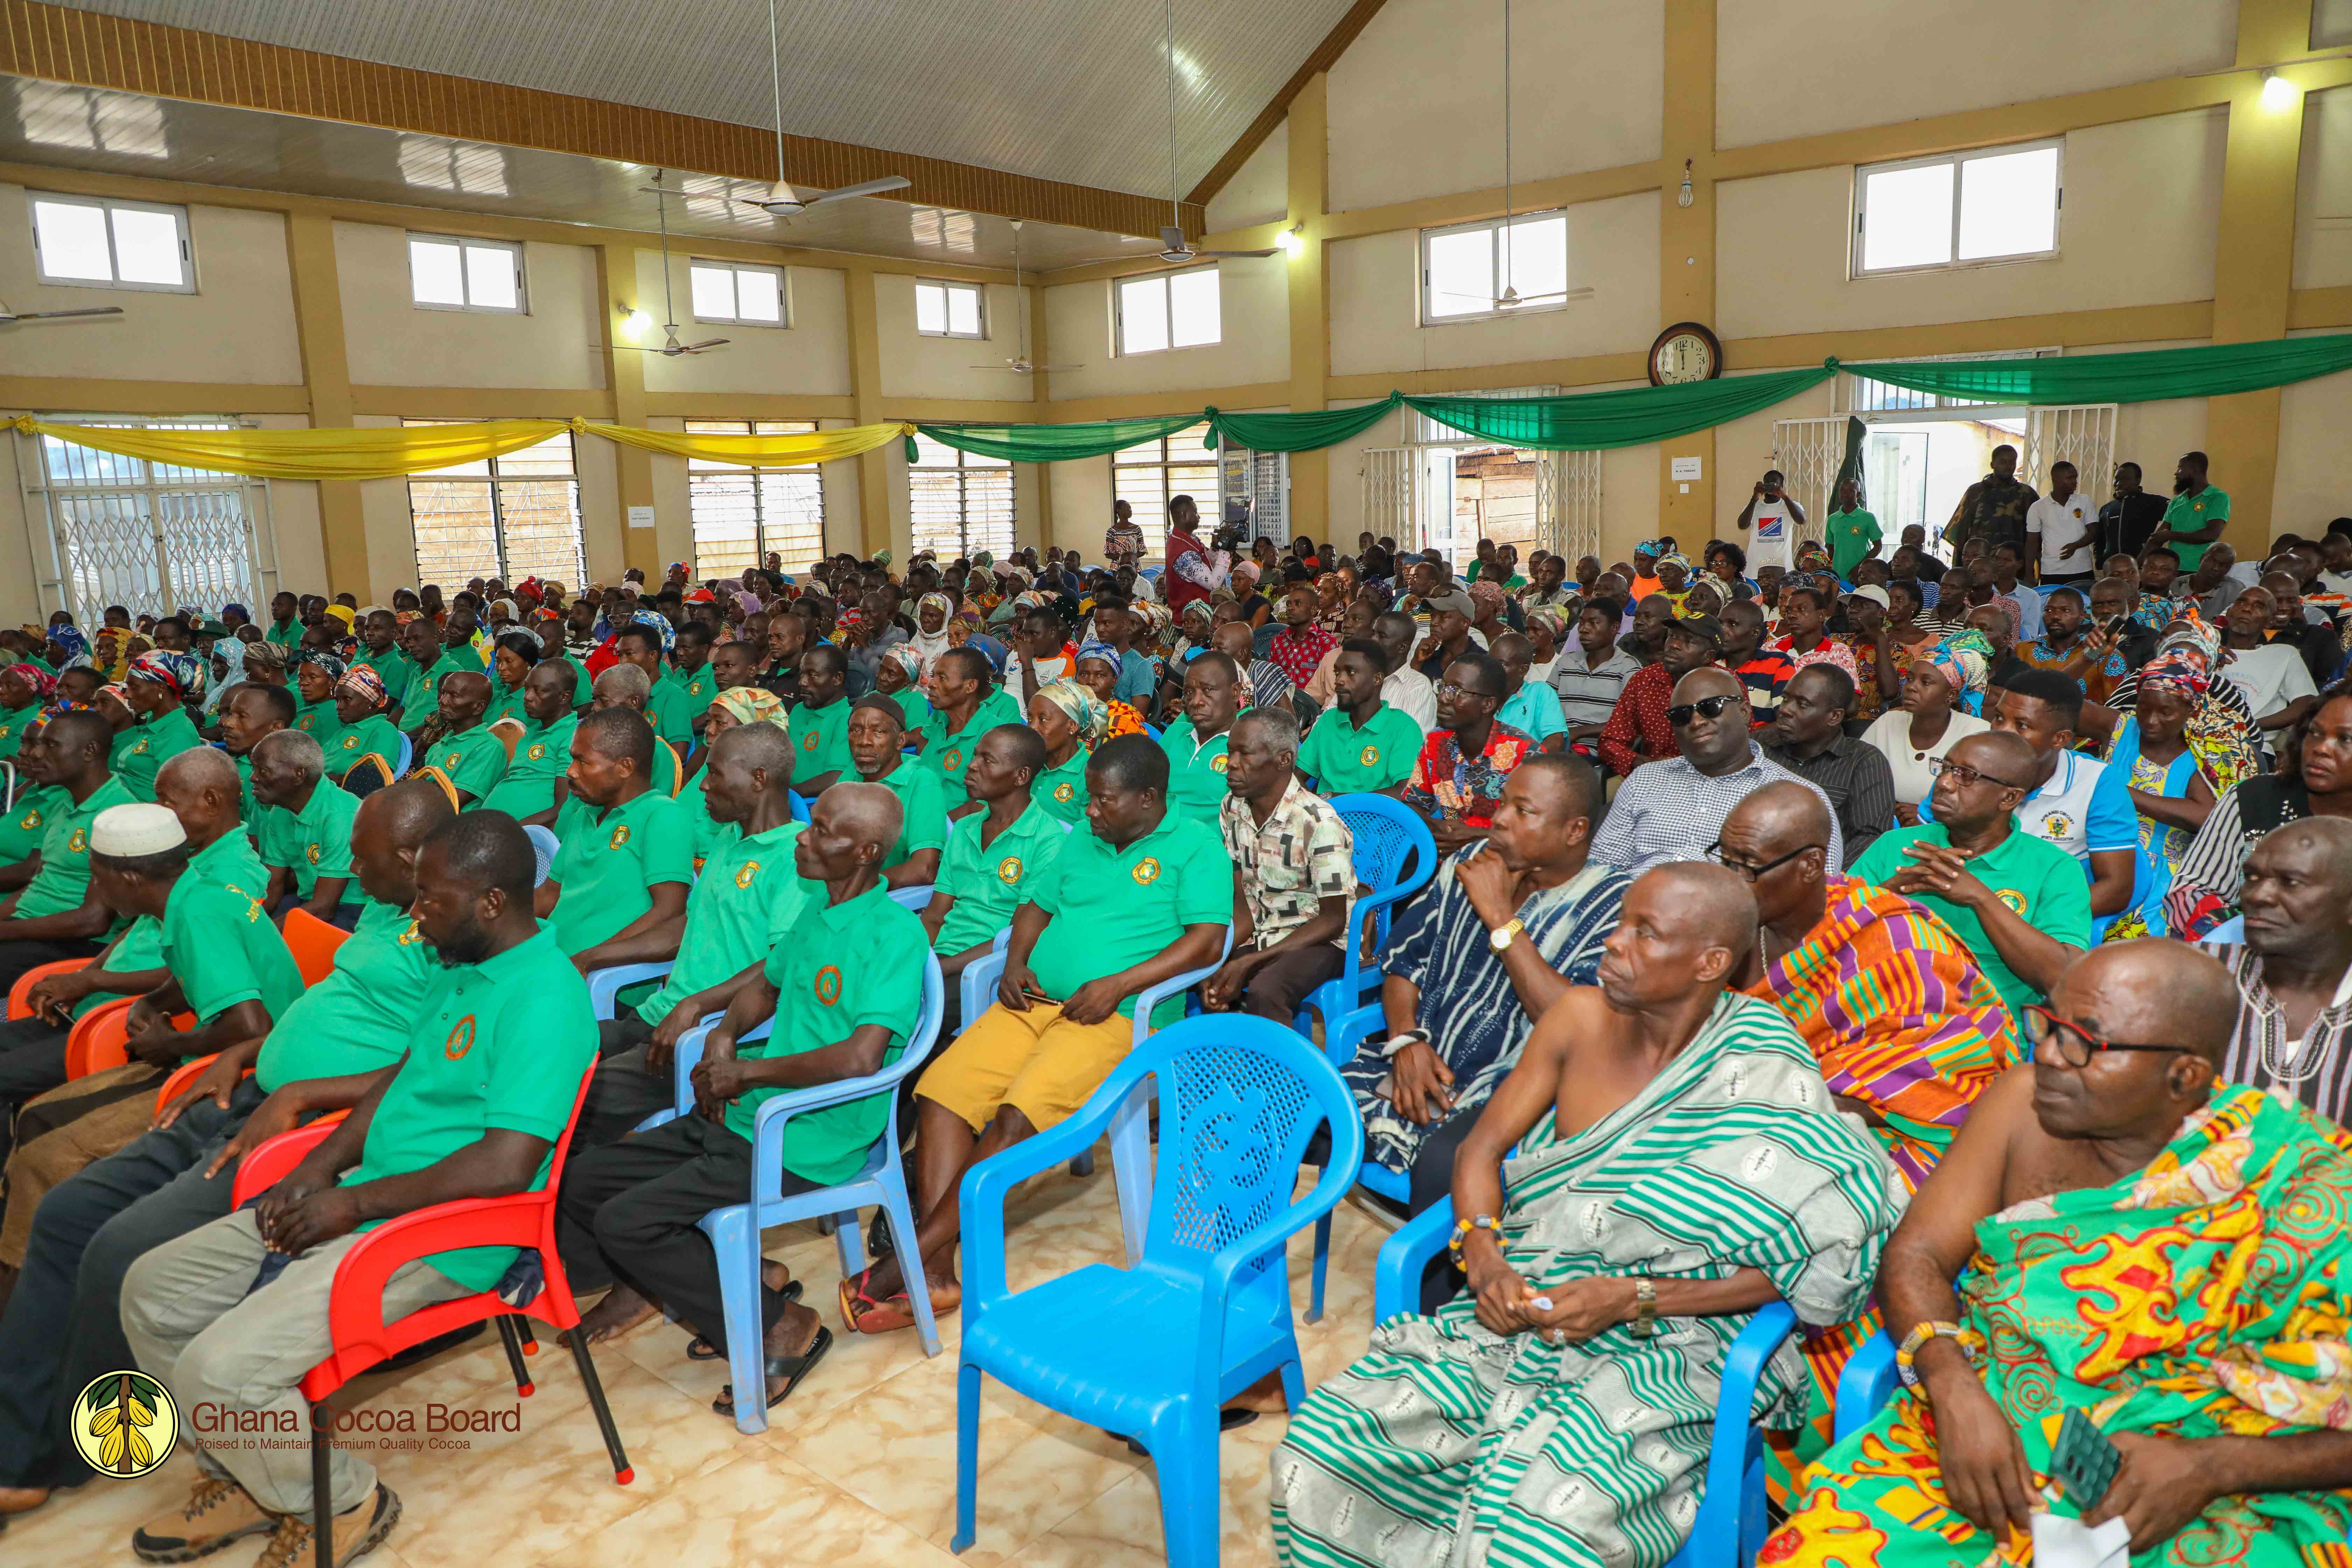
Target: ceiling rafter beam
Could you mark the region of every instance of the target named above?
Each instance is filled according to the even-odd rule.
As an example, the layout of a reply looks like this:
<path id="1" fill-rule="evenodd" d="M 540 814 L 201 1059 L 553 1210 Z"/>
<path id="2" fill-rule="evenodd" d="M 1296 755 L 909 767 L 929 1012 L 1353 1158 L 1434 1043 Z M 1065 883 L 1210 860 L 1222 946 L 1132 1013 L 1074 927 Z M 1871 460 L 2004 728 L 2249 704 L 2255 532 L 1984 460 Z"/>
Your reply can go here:
<path id="1" fill-rule="evenodd" d="M 1204 207 L 1286 118 L 1292 103 L 1315 75 L 1328 70 L 1381 9 L 1386 0 L 1357 0 L 1250 125 L 1186 196 L 1186 202 Z M 1188 224 L 1187 236 L 1194 233 Z"/>

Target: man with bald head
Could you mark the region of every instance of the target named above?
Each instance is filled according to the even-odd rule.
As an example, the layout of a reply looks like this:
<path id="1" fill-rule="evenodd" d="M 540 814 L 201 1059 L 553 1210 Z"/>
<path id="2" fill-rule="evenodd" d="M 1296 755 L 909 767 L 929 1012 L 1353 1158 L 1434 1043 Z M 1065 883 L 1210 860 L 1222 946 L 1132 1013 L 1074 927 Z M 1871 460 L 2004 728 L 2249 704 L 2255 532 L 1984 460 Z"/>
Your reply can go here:
<path id="1" fill-rule="evenodd" d="M 1508 1540 L 1528 1561 L 1658 1563 L 1681 1543 L 1706 1459 L 1726 1358 L 1759 1307 L 1783 1298 L 1807 1325 L 1843 1324 L 1863 1309 L 1901 1193 L 1872 1138 L 1832 1100 L 1810 1049 L 1775 1006 L 1727 990 L 1756 946 L 1757 908 L 1745 881 L 1719 866 L 1672 863 L 1634 880 L 1597 969 L 1598 986 L 1571 988 L 1549 1009 L 1454 1161 L 1451 1215 L 1465 1290 L 1434 1313 L 1390 1321 L 1365 1358 L 1314 1391 L 1273 1459 L 1273 1523 L 1282 1559 L 1402 1565 L 1453 1560 L 1475 1549 L 1460 1532 Z M 1789 1413 L 1801 1397 L 1802 1373 L 1776 1357 L 1758 1387 L 1767 1408 Z"/>
<path id="2" fill-rule="evenodd" d="M 2343 1430 L 2342 1326 L 2352 1314 L 2352 1233 L 2334 1220 L 2352 1197 L 2352 1170 L 2337 1128 L 2290 1097 L 2218 1080 L 2242 1003 L 2228 970 L 2210 957 L 2166 938 L 2108 944 L 2078 960 L 2028 1019 L 2032 1065 L 2008 1072 L 1980 1100 L 1888 1243 L 1877 1289 L 1907 1389 L 1822 1460 L 1762 1559 L 1805 1562 L 1846 1555 L 1862 1540 L 1879 1568 L 1920 1568 L 2015 1557 L 2015 1545 L 2052 1534 L 2048 1515 L 2076 1516 L 2095 1533 L 2081 1562 L 2129 1551 L 2136 1562 L 2287 1568 L 2341 1552 L 2352 1474 L 2352 1434 Z M 2096 1494 L 2048 1485 L 2063 1413 L 2090 1413 L 2120 1462 Z"/>
<path id="3" fill-rule="evenodd" d="M 713 1408 L 730 1417 L 737 1394 L 772 1407 L 793 1390 L 832 1345 L 815 1311 L 785 1293 L 791 1277 L 778 1265 L 762 1271 L 761 1343 L 730 1344 L 716 1258 L 698 1223 L 712 1209 L 740 1202 L 752 1174 L 752 1137 L 761 1104 L 781 1092 L 874 1075 L 899 1058 L 920 1015 L 925 973 L 935 965 L 922 921 L 890 899 L 880 863 L 902 827 L 899 797 L 884 785 L 851 783 L 828 789 L 792 841 L 792 868 L 814 890 L 768 953 L 735 988 L 691 1075 L 694 1107 L 657 1126 L 580 1155 L 568 1166 L 557 1215 L 562 1256 L 585 1289 L 615 1281 L 578 1330 L 592 1339 L 663 1307 L 730 1363 L 736 1378 Z M 894 1090 L 885 1089 L 793 1121 L 782 1135 L 782 1191 L 788 1194 L 839 1184 L 857 1174 L 872 1144 L 891 1129 Z M 720 737 L 723 744 L 772 726 L 745 726 Z M 772 1018 L 770 1036 L 749 1043 L 741 1037 Z M 730 768 L 739 758 L 719 754 L 711 768 Z"/>
<path id="4" fill-rule="evenodd" d="M 438 690 L 438 709 L 444 730 L 429 749 L 417 758 L 416 767 L 435 771 L 448 782 L 462 810 L 484 798 L 503 778 L 509 763 L 506 742 L 483 721 L 492 696 L 491 679 L 480 668 L 458 670 L 442 677 Z"/>
<path id="5" fill-rule="evenodd" d="M 1818 787 L 1765 756 L 1752 739 L 1746 687 L 1738 676 L 1718 668 L 1702 667 L 1681 676 L 1673 689 L 1667 713 L 1681 755 L 1640 766 L 1625 780 L 1593 841 L 1592 857 L 1636 874 L 1668 862 L 1703 859 L 1734 805 L 1767 784 L 1790 780 L 1830 805 Z M 1832 865 L 1844 864 L 1843 836 L 1832 817 L 1828 847 Z"/>
<path id="6" fill-rule="evenodd" d="M 253 1147 L 321 1113 L 352 1108 L 395 1059 L 438 968 L 408 911 L 415 900 L 414 858 L 424 837 L 455 813 L 437 784 L 415 779 L 382 789 L 359 805 L 351 835 L 352 878 L 367 901 L 353 932 L 336 952 L 334 969 L 260 1033 L 238 1041 L 157 1116 L 151 1085 L 123 1142 L 47 1192 L 35 1209 L 19 1281 L 0 1321 L 0 1515 L 34 1506 L 54 1486 L 78 1484 L 90 1474 L 66 1436 L 73 1400 L 93 1376 L 131 1363 L 117 1306 L 124 1272 L 144 1252 L 228 1213 L 236 1163 Z M 171 793 L 173 769 L 200 753 L 184 753 L 158 779 L 163 794 Z"/>
<path id="7" fill-rule="evenodd" d="M 2352 821 L 2315 816 L 2275 829 L 2257 842 L 2246 858 L 2240 904 L 2243 918 L 2242 942 L 2204 944 L 2231 972 L 2240 993 L 2238 1014 L 2220 1073 L 2228 1082 L 2289 1094 L 2340 1125 L 2352 1116 L 2352 1056 L 2346 1040 L 2352 1028 Z"/>
<path id="8" fill-rule="evenodd" d="M 2013 815 L 2030 792 L 2035 750 L 2021 736 L 2003 730 L 1967 736 L 1930 766 L 1936 776 L 1930 798 L 1934 820 L 1883 835 L 1851 869 L 1856 881 L 1883 886 L 1919 903 L 1958 933 L 2021 1026 L 2025 1005 L 2041 1000 L 2093 939 L 2090 891 L 2079 864 L 2068 851 L 2020 829 Z"/>

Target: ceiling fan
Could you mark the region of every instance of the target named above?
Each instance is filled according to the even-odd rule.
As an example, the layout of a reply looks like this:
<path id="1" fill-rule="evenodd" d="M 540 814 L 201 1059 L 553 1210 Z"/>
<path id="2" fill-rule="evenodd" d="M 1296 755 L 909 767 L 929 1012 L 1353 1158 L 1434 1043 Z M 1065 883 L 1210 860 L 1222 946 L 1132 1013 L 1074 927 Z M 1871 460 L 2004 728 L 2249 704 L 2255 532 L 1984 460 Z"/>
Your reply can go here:
<path id="1" fill-rule="evenodd" d="M 1445 291 L 1448 299 L 1482 301 L 1496 311 L 1512 310 L 1534 303 L 1590 299 L 1594 291 L 1590 286 L 1521 295 L 1511 278 L 1512 194 L 1511 163 L 1512 140 L 1511 97 L 1511 0 L 1502 0 L 1502 43 L 1505 215 L 1502 223 L 1504 290 L 1497 296 L 1481 296 Z"/>
<path id="2" fill-rule="evenodd" d="M 23 321 L 37 320 L 120 315 L 124 313 L 122 307 L 95 307 L 63 310 L 12 312 L 0 305 L 0 327 L 6 327 Z"/>
<path id="3" fill-rule="evenodd" d="M 672 298 L 671 272 L 667 247 L 666 207 L 667 190 L 663 183 L 667 171 L 656 170 L 654 185 L 647 188 L 656 195 L 661 239 L 662 268 L 667 321 L 665 328 L 666 341 L 660 347 L 615 343 L 609 345 L 615 350 L 653 353 L 667 357 L 700 353 L 730 342 L 728 338 L 710 339 L 690 345 L 680 342 Z M 600 348 L 606 345 L 591 343 L 590 347 Z"/>
<path id="4" fill-rule="evenodd" d="M 1020 350 L 1016 356 L 995 364 L 970 366 L 981 370 L 1007 370 L 1015 374 L 1029 375 L 1039 372 L 1071 371 L 1085 367 L 1079 364 L 1035 364 L 1026 355 L 1026 314 L 1023 312 Z M 1013 283 L 1018 299 L 1021 279 L 1019 243 L 1023 220 L 1013 219 L 1010 222 L 1013 234 Z"/>
<path id="5" fill-rule="evenodd" d="M 911 182 L 904 176 L 891 175 L 826 190 L 799 190 L 783 181 L 784 158 L 781 87 L 781 56 L 775 0 L 768 0 L 778 174 L 774 195 L 763 201 L 729 195 L 729 200 L 758 208 L 776 219 L 790 219 L 814 205 L 856 197 L 869 196 L 910 186 Z"/>

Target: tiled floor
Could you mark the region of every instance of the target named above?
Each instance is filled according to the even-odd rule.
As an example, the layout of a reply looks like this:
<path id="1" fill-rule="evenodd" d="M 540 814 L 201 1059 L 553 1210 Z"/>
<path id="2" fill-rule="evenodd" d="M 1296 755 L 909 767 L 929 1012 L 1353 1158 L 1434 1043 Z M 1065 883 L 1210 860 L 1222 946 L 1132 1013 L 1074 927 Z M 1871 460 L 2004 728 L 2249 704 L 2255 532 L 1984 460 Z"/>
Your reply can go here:
<path id="1" fill-rule="evenodd" d="M 657 1321 L 600 1350 L 597 1363 L 636 1475 L 631 1487 L 614 1486 L 570 1355 L 546 1339 L 531 1364 L 538 1392 L 520 1403 L 521 1433 L 472 1437 L 470 1451 L 389 1454 L 378 1468 L 404 1505 L 404 1518 L 386 1545 L 364 1561 L 378 1568 L 449 1568 L 663 1562 L 690 1568 L 719 1564 L 836 1564 L 857 1558 L 905 1568 L 949 1568 L 954 1500 L 955 1317 L 942 1322 L 943 1354 L 927 1361 L 912 1331 L 877 1339 L 843 1333 L 832 1305 L 841 1267 L 833 1241 L 796 1226 L 767 1238 L 835 1328 L 835 1349 L 759 1436 L 743 1436 L 708 1405 L 726 1379 L 724 1366 L 687 1361 L 685 1331 Z M 991 1382 L 984 1386 L 977 1541 L 961 1560 L 978 1568 L 1138 1568 L 1162 1561 L 1157 1489 L 1149 1464 L 1113 1438 L 1034 1405 Z M 0 1537 L 0 1563 L 110 1565 L 136 1563 L 126 1543 L 133 1527 L 184 1498 L 194 1470 L 184 1454 L 136 1482 L 97 1481 L 14 1521 Z M 1093 1178 L 1047 1175 L 1014 1197 L 1014 1288 L 1092 1262 L 1122 1258 L 1108 1160 Z M 1321 1323 L 1298 1325 L 1309 1387 L 1361 1353 L 1370 1331 L 1372 1266 L 1387 1224 L 1346 1204 L 1336 1216 L 1328 1310 Z M 502 1411 L 518 1405 L 496 1338 L 488 1337 L 399 1374 L 358 1385 L 355 1405 Z M 1265 1508 L 1267 1458 L 1286 1424 L 1276 1414 L 1223 1437 L 1223 1564 L 1254 1568 L 1272 1561 Z M 1305 1310 L 1310 1236 L 1291 1246 L 1294 1301 Z M 244 1568 L 260 1551 L 245 1542 L 207 1561 Z"/>

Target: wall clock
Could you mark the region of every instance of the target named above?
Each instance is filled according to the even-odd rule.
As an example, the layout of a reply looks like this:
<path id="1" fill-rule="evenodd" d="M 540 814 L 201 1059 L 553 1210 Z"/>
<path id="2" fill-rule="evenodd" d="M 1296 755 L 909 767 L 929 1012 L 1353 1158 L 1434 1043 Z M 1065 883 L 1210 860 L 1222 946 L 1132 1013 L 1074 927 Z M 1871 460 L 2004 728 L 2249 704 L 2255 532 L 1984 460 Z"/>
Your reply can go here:
<path id="1" fill-rule="evenodd" d="M 1649 357 L 1649 379 L 1654 385 L 1696 382 L 1720 377 L 1724 359 L 1719 340 L 1705 324 L 1686 321 L 1668 327 L 1654 340 Z"/>

